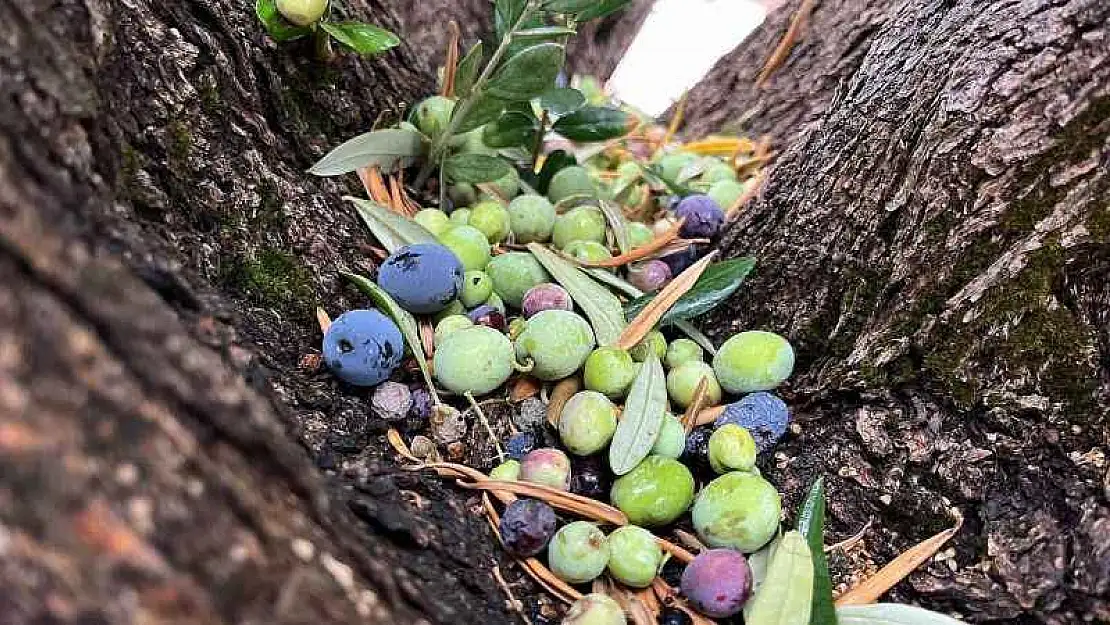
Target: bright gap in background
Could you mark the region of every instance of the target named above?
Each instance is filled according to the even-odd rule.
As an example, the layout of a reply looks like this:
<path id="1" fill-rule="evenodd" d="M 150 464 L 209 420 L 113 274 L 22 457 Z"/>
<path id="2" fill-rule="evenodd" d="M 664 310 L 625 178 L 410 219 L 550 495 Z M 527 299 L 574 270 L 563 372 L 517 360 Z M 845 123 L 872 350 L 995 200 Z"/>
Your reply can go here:
<path id="1" fill-rule="evenodd" d="M 658 0 L 608 82 L 609 91 L 622 101 L 652 116 L 659 116 L 688 89 L 696 84 L 722 56 L 734 48 L 764 20 L 766 11 L 761 3 L 755 0 Z"/>

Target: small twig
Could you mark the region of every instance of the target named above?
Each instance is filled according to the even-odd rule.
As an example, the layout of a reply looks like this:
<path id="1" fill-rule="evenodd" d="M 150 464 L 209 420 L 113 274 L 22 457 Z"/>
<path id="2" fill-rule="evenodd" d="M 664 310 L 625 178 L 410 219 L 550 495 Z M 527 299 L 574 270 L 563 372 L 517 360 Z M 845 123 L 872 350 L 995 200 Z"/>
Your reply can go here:
<path id="1" fill-rule="evenodd" d="M 498 454 L 499 462 L 504 462 L 506 454 L 497 437 L 494 433 L 486 416 L 478 403 L 470 392 L 466 392 L 464 395 L 470 403 L 477 415 L 480 421 L 490 438 Z"/>
<path id="2" fill-rule="evenodd" d="M 681 422 L 687 435 L 691 432 L 697 419 L 697 416 L 703 408 L 707 398 L 708 382 L 708 377 L 703 376 L 699 381 L 696 387 L 690 403 L 682 417 Z"/>
<path id="3" fill-rule="evenodd" d="M 495 563 L 492 568 L 492 573 L 496 581 L 509 598 L 509 604 L 513 611 L 517 613 L 526 625 L 532 625 L 532 623 L 524 611 L 522 602 L 516 598 L 510 587 L 502 575 L 498 566 Z"/>
<path id="4" fill-rule="evenodd" d="M 688 91 L 684 91 L 679 100 L 675 109 L 675 112 L 668 126 L 667 131 L 663 138 L 661 145 L 667 145 L 673 138 L 681 124 L 684 116 L 687 101 Z"/>
<path id="5" fill-rule="evenodd" d="M 421 462 L 410 449 L 397 430 L 393 428 L 389 428 L 387 432 L 387 440 L 397 453 L 408 460 L 415 462 Z"/>
<path id="6" fill-rule="evenodd" d="M 713 422 L 724 413 L 726 406 L 724 405 L 703 409 L 698 415 L 694 425 L 699 426 L 706 425 Z"/>
<path id="7" fill-rule="evenodd" d="M 536 138 L 534 142 L 532 152 L 531 165 L 534 169 L 543 147 L 544 141 L 544 137 L 546 133 L 546 126 L 549 120 L 549 113 L 547 109 L 544 109 L 539 120 L 539 128 L 536 134 Z"/>
<path id="8" fill-rule="evenodd" d="M 824 546 L 824 552 L 829 553 L 838 550 L 842 550 L 846 551 L 854 546 L 862 540 L 866 533 L 872 526 L 874 519 L 870 517 L 859 532 L 844 540 L 829 546 Z"/>
<path id="9" fill-rule="evenodd" d="M 761 88 L 770 76 L 785 62 L 801 35 L 805 20 L 813 8 L 813 0 L 802 0 L 801 5 L 792 18 L 786 32 L 768 59 L 757 77 L 755 84 L 757 88 Z"/>

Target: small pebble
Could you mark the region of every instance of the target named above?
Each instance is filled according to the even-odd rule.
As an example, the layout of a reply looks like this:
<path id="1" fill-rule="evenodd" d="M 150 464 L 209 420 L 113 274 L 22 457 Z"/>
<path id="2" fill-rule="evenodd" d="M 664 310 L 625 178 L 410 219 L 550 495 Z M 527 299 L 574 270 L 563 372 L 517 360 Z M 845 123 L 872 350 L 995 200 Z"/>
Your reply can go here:
<path id="1" fill-rule="evenodd" d="M 529 398 L 520 403 L 519 411 L 515 414 L 513 420 L 518 429 L 522 431 L 533 431 L 542 427 L 546 422 L 547 404 L 538 398 Z"/>
<path id="2" fill-rule="evenodd" d="M 431 416 L 429 420 L 433 439 L 438 443 L 446 445 L 461 440 L 467 432 L 467 424 L 461 412 L 454 408 L 446 405 L 441 405 L 433 408 Z"/>
<path id="3" fill-rule="evenodd" d="M 384 381 L 376 387 L 371 398 L 371 410 L 374 415 L 387 421 L 398 421 L 406 418 L 412 405 L 412 395 L 407 386 L 398 382 Z"/>

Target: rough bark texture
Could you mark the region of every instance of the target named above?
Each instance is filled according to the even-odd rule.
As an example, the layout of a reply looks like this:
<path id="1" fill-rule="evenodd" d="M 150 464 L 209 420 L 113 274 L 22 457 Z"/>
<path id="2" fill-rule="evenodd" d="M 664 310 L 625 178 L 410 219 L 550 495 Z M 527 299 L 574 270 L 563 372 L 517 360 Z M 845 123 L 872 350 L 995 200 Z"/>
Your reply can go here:
<path id="1" fill-rule="evenodd" d="M 890 0 L 815 0 L 800 37 L 782 66 L 759 88 L 755 84 L 765 62 L 787 31 L 792 18 L 802 3 L 798 0 L 792 0 L 771 11 L 765 23 L 736 48 L 718 61 L 703 80 L 688 93 L 684 132 L 694 137 L 724 130 L 771 137 L 777 147 L 787 144 L 810 123 L 820 118 L 842 81 L 854 74 L 868 50 L 873 36 L 881 27 L 894 3 Z"/>
<path id="2" fill-rule="evenodd" d="M 409 1 L 391 2 L 401 21 L 401 34 L 420 58 L 434 69 L 444 64 L 446 47 L 450 37 L 449 23 L 452 19 L 459 25 L 463 52 L 476 42 L 490 37 L 493 20 L 493 3 L 489 0 L 447 0 L 438 2 Z"/>
<path id="3" fill-rule="evenodd" d="M 181 1 L 62 0 L 0 3 L 0 443 L 0 623 L 483 623 L 508 621 L 501 593 L 488 573 L 495 553 L 483 520 L 471 512 L 474 499 L 444 489 L 439 480 L 401 472 L 382 460 L 384 423 L 368 414 L 365 398 L 297 366 L 319 340 L 312 313 L 318 303 L 334 313 L 363 303 L 336 282 L 336 266 L 359 267 L 365 231 L 339 199 L 347 181 L 313 179 L 303 172 L 323 152 L 431 89 L 430 75 L 413 66 L 407 46 L 371 62 L 347 54 L 326 65 L 313 60 L 309 43 L 277 47 L 265 36 L 248 4 L 208 0 Z M 342 4 L 352 16 L 397 27 L 378 1 L 351 0 Z M 285 408 L 264 398 L 272 383 Z"/>
<path id="4" fill-rule="evenodd" d="M 592 75 L 603 81 L 607 80 L 614 70 L 655 5 L 655 0 L 634 0 L 624 10 L 601 20 L 596 20 L 580 26 L 578 35 L 569 42 L 568 49 L 568 71 L 573 74 Z"/>
<path id="5" fill-rule="evenodd" d="M 754 254 L 761 263 L 741 295 L 710 321 L 718 336 L 737 328 L 769 328 L 789 335 L 798 349 L 797 372 L 788 394 L 802 428 L 767 468 L 771 479 L 793 498 L 819 473 L 837 475 L 829 484 L 832 535 L 841 538 L 876 520 L 861 548 L 832 558 L 837 571 L 888 560 L 900 550 L 953 523 L 949 508 L 958 508 L 964 519 L 950 560 L 932 563 L 897 589 L 894 598 L 915 600 L 981 621 L 1069 624 L 1110 620 L 1110 476 L 1107 467 L 1110 384 L 1110 5 L 1098 0 L 1028 1 L 910 0 L 892 5 L 860 45 L 846 45 L 851 68 L 825 110 L 779 160 L 760 199 L 742 213 L 722 244 L 729 254 Z M 766 50 L 747 49 L 748 61 L 762 59 Z"/>

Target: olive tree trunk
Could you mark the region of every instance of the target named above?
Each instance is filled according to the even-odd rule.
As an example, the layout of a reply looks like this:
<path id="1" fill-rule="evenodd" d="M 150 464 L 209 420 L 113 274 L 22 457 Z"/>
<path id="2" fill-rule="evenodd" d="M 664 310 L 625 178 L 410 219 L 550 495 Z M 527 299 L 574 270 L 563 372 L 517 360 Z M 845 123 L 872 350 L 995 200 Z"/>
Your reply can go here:
<path id="1" fill-rule="evenodd" d="M 383 423 L 369 414 L 364 398 L 341 393 L 298 363 L 320 340 L 312 312 L 318 304 L 335 313 L 364 303 L 337 284 L 336 268 L 363 266 L 364 229 L 340 199 L 347 181 L 314 179 L 303 172 L 327 149 L 381 121 L 392 122 L 406 103 L 430 91 L 433 81 L 407 45 L 371 62 L 343 52 L 330 63 L 317 62 L 310 42 L 275 46 L 255 20 L 250 3 L 219 0 L 59 0 L 55 2 L 0 2 L 0 621 L 7 623 L 508 623 L 504 597 L 490 574 L 495 551 L 487 528 L 465 496 L 445 491 L 437 480 L 401 472 L 384 458 Z M 397 29 L 397 22 L 379 1 L 352 0 L 342 3 L 349 16 Z"/>
<path id="2" fill-rule="evenodd" d="M 655 0 L 633 0 L 624 10 L 602 19 L 589 22 L 580 26 L 578 34 L 570 40 L 568 47 L 568 71 L 574 74 L 595 76 L 603 82 L 608 79 L 639 32 L 643 24 L 654 8 Z"/>
<path id="3" fill-rule="evenodd" d="M 891 0 L 814 0 L 808 5 L 797 0 L 786 2 L 771 0 L 767 20 L 736 48 L 717 62 L 704 79 L 691 89 L 687 97 L 684 130 L 689 136 L 701 136 L 718 131 L 743 132 L 758 137 L 768 136 L 778 145 L 788 142 L 823 113 L 842 81 L 854 74 L 869 48 L 872 39 L 896 3 Z M 804 10 L 804 17 L 794 29 L 793 45 L 775 72 L 757 87 L 757 80 L 765 65 L 789 30 L 799 10 Z"/>
<path id="4" fill-rule="evenodd" d="M 962 527 L 946 552 L 896 588 L 893 598 L 920 602 L 979 621 L 1067 624 L 1110 620 L 1110 478 L 1106 456 L 1110 441 L 1110 59 L 1110 4 L 1096 0 L 1039 1 L 906 0 L 897 2 L 819 2 L 808 35 L 762 92 L 752 87 L 751 74 L 777 42 L 785 14 L 781 13 L 734 53 L 693 94 L 688 127 L 699 131 L 753 106 L 749 130 L 774 134 L 783 150 L 760 197 L 740 214 L 721 244 L 727 255 L 754 255 L 760 264 L 739 295 L 709 320 L 716 336 L 752 327 L 785 333 L 797 348 L 797 371 L 786 393 L 799 429 L 768 463 L 768 476 L 796 502 L 805 485 L 820 474 L 830 475 L 830 543 L 873 523 L 859 545 L 831 554 L 838 581 L 845 584 L 962 517 Z M 705 97 L 727 93 L 740 102 L 723 117 Z"/>

